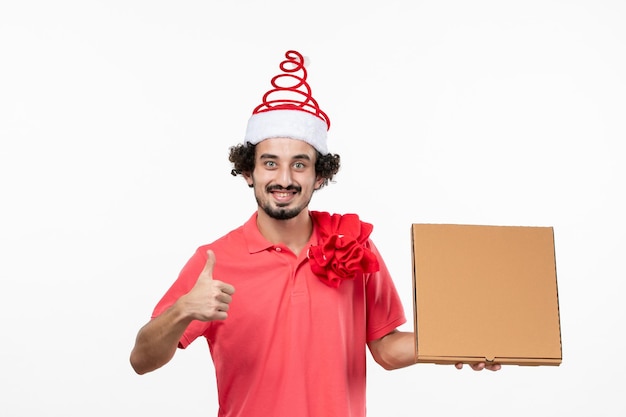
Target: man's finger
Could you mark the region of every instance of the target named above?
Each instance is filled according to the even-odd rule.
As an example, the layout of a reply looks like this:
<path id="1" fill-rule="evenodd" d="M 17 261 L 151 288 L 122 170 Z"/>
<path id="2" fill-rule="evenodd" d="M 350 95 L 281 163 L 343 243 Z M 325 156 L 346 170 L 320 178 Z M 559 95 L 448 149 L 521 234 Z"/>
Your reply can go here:
<path id="1" fill-rule="evenodd" d="M 202 272 L 201 275 L 207 277 L 212 280 L 213 278 L 213 271 L 215 263 L 215 255 L 212 250 L 207 250 L 207 253 L 206 251 L 208 257 L 206 263 Z"/>
<path id="2" fill-rule="evenodd" d="M 211 250 L 207 250 L 207 260 L 205 264 L 204 268 L 200 275 L 203 279 L 213 281 L 215 288 L 219 289 L 222 293 L 226 295 L 226 299 L 223 301 L 229 303 L 232 299 L 230 296 L 234 295 L 235 290 L 233 286 L 218 280 L 214 280 L 213 275 L 213 270 L 215 265 L 216 259 L 214 252 Z"/>

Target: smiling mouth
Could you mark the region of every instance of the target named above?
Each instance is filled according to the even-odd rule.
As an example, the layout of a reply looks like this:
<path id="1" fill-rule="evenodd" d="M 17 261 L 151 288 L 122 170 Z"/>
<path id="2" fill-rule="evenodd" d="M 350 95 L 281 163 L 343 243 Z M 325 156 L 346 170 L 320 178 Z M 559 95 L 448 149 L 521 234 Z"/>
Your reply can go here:
<path id="1" fill-rule="evenodd" d="M 290 204 L 291 202 L 294 198 L 297 192 L 293 191 L 272 191 L 271 193 L 275 202 L 280 206 Z"/>
<path id="2" fill-rule="evenodd" d="M 285 207 L 291 204 L 297 194 L 298 194 L 299 190 L 294 187 L 281 188 L 277 187 L 272 187 L 267 190 L 271 194 L 275 204 L 279 207 Z"/>
<path id="3" fill-rule="evenodd" d="M 272 193 L 275 197 L 280 198 L 287 198 L 293 195 L 295 195 L 295 192 L 285 192 L 273 191 Z"/>

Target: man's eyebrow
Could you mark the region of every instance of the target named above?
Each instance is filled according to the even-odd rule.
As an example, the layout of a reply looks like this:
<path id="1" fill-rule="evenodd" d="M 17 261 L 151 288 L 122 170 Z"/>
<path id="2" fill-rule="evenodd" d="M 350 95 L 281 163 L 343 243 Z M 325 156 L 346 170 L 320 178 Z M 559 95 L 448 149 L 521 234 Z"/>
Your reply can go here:
<path id="1" fill-rule="evenodd" d="M 304 159 L 305 160 L 310 160 L 312 159 L 310 155 L 306 154 L 298 154 L 291 157 L 292 160 Z M 273 154 L 265 153 L 259 156 L 260 159 L 278 159 L 278 156 Z"/>

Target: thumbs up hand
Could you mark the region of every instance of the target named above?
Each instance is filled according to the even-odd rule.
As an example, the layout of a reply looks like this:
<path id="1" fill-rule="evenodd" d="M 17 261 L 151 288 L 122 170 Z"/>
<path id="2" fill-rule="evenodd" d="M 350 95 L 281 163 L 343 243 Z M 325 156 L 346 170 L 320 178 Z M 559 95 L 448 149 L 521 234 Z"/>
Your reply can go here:
<path id="1" fill-rule="evenodd" d="M 233 286 L 218 280 L 213 279 L 213 271 L 216 259 L 212 250 L 207 251 L 208 258 L 204 268 L 200 274 L 193 288 L 185 295 L 181 299 L 184 303 L 186 310 L 192 319 L 203 321 L 224 320 L 227 318 L 230 303 L 235 290 Z"/>

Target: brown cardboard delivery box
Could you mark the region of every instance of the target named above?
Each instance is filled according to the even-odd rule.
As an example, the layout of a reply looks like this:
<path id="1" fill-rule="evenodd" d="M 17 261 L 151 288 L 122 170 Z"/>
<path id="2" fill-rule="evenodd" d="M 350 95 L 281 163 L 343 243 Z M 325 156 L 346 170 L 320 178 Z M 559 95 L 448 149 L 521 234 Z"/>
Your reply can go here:
<path id="1" fill-rule="evenodd" d="M 460 362 L 467 363 L 491 361 L 503 364 L 532 365 L 560 365 L 562 354 L 556 273 L 553 227 L 456 225 L 448 224 L 412 224 L 413 259 L 414 321 L 418 362 L 448 364 Z"/>

